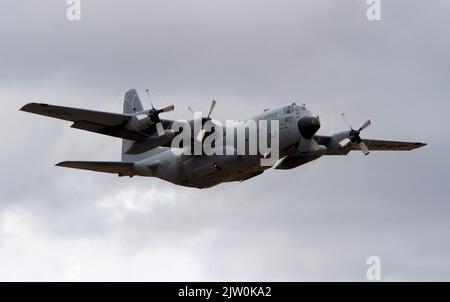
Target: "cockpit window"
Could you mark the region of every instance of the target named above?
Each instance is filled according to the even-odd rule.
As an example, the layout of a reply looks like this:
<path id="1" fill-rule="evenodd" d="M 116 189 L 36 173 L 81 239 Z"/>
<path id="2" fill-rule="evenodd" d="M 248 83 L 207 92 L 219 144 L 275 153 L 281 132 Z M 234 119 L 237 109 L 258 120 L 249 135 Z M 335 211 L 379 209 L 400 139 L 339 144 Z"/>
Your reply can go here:
<path id="1" fill-rule="evenodd" d="M 298 112 L 302 111 L 306 109 L 304 106 L 305 105 L 295 105 L 291 106 L 293 107 L 292 111 Z"/>

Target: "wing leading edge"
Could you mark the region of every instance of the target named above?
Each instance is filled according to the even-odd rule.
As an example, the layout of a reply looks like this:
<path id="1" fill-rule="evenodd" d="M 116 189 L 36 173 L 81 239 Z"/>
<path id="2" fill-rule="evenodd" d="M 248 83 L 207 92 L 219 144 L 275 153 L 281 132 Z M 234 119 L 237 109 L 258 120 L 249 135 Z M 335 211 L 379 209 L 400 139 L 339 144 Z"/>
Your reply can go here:
<path id="1" fill-rule="evenodd" d="M 367 146 L 370 151 L 409 151 L 423 147 L 427 145 L 426 143 L 416 142 L 393 141 L 387 140 L 363 139 L 362 140 Z M 359 144 L 351 142 L 345 147 L 342 148 L 331 141 L 333 141 L 331 136 L 324 136 L 318 135 L 313 138 L 318 144 L 326 146 L 328 149 L 326 155 L 343 155 L 347 154 L 347 152 L 355 150 L 360 150 Z"/>
<path id="2" fill-rule="evenodd" d="M 135 118 L 133 114 L 122 114 L 105 112 L 68 107 L 50 105 L 41 103 L 29 103 L 21 108 L 20 111 L 28 112 L 45 116 L 73 122 L 71 127 L 74 128 L 124 139 L 132 141 L 138 141 L 143 138 L 147 138 L 151 135 L 156 132 L 156 128 L 152 127 L 144 131 L 140 131 L 131 127 L 127 127 L 132 119 Z M 164 128 L 170 127 L 172 121 L 160 119 Z"/>
<path id="3" fill-rule="evenodd" d="M 366 144 L 370 151 L 409 151 L 423 147 L 428 144 L 417 142 L 409 142 L 395 141 L 379 140 L 367 139 L 363 139 L 363 142 Z M 359 145 L 355 143 L 351 143 L 350 148 L 352 150 L 360 150 Z"/>
<path id="4" fill-rule="evenodd" d="M 104 112 L 75 108 L 51 105 L 39 103 L 30 103 L 19 109 L 22 111 L 41 115 L 73 122 L 72 127 L 75 128 L 88 131 L 130 140 L 137 140 L 139 136 L 139 132 L 127 130 L 125 126 L 132 117 L 129 115 Z"/>

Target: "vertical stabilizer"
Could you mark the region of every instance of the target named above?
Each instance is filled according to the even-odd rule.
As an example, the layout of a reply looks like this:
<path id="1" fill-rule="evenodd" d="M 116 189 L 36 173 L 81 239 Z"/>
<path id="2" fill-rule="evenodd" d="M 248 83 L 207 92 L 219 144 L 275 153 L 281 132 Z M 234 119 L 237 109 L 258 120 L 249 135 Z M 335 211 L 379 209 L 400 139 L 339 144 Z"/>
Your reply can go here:
<path id="1" fill-rule="evenodd" d="M 123 113 L 126 114 L 132 114 L 138 112 L 143 111 L 143 107 L 139 97 L 137 93 L 136 89 L 130 89 L 130 90 L 126 92 L 124 98 Z M 123 139 L 122 146 L 122 161 L 126 162 L 130 162 L 134 161 L 134 156 L 126 155 L 125 153 L 130 147 L 133 143 L 132 141 L 124 140 Z"/>
<path id="2" fill-rule="evenodd" d="M 124 98 L 124 102 L 123 113 L 126 114 L 130 114 L 135 113 L 141 111 L 143 111 L 143 107 L 139 97 L 136 90 L 134 89 L 130 89 L 132 90 L 127 91 Z"/>

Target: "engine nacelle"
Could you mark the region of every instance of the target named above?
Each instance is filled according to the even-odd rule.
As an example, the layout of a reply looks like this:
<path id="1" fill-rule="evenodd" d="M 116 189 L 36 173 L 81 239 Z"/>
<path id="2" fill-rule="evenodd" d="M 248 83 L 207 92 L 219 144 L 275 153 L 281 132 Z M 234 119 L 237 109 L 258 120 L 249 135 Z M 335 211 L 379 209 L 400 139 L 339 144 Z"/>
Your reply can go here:
<path id="1" fill-rule="evenodd" d="M 350 152 L 350 148 L 346 147 L 341 147 L 339 143 L 341 141 L 346 138 L 350 137 L 350 131 L 345 131 L 343 132 L 337 133 L 333 135 L 327 145 L 328 151 L 327 150 L 327 155 L 345 155 L 349 153 Z"/>
<path id="2" fill-rule="evenodd" d="M 141 154 L 155 148 L 159 146 L 162 146 L 170 142 L 175 137 L 175 133 L 173 131 L 169 130 L 165 130 L 163 135 L 162 136 L 156 135 L 150 136 L 147 138 L 133 143 L 126 152 L 126 154 L 132 155 Z"/>
<path id="3" fill-rule="evenodd" d="M 327 152 L 327 148 L 325 146 L 319 145 L 318 144 L 317 149 L 315 152 L 302 154 L 291 156 L 286 157 L 279 162 L 275 167 L 275 169 L 289 170 L 310 162 L 319 158 Z"/>

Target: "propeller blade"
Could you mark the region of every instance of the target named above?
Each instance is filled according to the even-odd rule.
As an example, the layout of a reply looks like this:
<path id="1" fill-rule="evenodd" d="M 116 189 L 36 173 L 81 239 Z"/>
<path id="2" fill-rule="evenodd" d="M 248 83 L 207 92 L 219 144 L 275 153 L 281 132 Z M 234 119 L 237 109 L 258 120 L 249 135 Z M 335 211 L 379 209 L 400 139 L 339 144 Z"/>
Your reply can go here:
<path id="1" fill-rule="evenodd" d="M 206 130 L 202 129 L 201 129 L 198 134 L 196 138 L 198 142 L 203 142 L 203 139 L 206 133 Z"/>
<path id="2" fill-rule="evenodd" d="M 148 97 L 150 103 L 153 110 L 155 110 L 155 109 L 151 100 L 149 89 L 147 89 L 145 90 Z"/>
<path id="3" fill-rule="evenodd" d="M 344 147 L 348 145 L 351 141 L 349 138 L 345 138 L 339 142 L 339 145 L 342 147 Z"/>
<path id="4" fill-rule="evenodd" d="M 161 122 L 157 122 L 159 123 L 156 123 L 156 127 L 158 135 L 160 136 L 164 136 L 165 134 L 165 132 L 163 126 Z"/>
<path id="5" fill-rule="evenodd" d="M 353 130 L 352 126 L 349 124 L 344 114 L 345 113 L 341 113 L 341 115 L 344 121 L 347 125 L 349 128 Z"/>
<path id="6" fill-rule="evenodd" d="M 208 116 L 207 115 L 208 120 L 210 118 L 211 114 L 213 111 L 216 105 L 216 101 L 214 99 L 211 104 L 210 110 Z"/>
<path id="7" fill-rule="evenodd" d="M 188 107 L 188 111 L 192 113 L 193 115 L 195 113 L 193 109 L 190 107 Z"/>
<path id="8" fill-rule="evenodd" d="M 174 105 L 169 105 L 171 106 L 168 106 L 158 111 L 161 112 L 169 112 L 174 110 Z"/>
<path id="9" fill-rule="evenodd" d="M 369 126 L 371 125 L 371 121 L 369 120 L 368 120 L 359 128 L 358 132 L 359 132 L 365 129 Z"/>
<path id="10" fill-rule="evenodd" d="M 364 155 L 366 155 L 367 156 L 370 152 L 366 144 L 362 141 L 359 144 L 359 146 Z"/>

